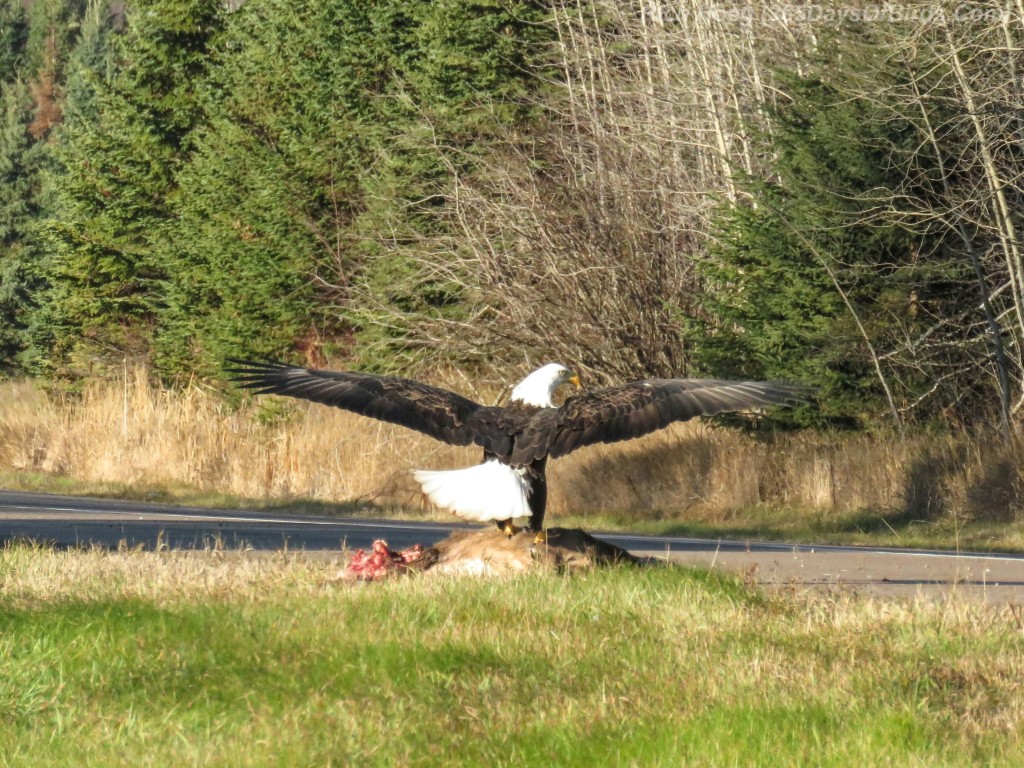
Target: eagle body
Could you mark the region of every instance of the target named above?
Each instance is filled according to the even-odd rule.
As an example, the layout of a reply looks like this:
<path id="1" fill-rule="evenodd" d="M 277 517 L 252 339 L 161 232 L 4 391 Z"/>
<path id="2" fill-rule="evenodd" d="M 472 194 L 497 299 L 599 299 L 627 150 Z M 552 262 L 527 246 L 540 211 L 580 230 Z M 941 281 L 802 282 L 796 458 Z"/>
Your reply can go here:
<path id="1" fill-rule="evenodd" d="M 507 530 L 513 519 L 528 517 L 531 530 L 542 532 L 548 491 L 545 472 L 548 459 L 558 458 L 587 445 L 632 439 L 695 416 L 805 402 L 808 392 L 805 388 L 776 382 L 734 381 L 699 379 L 651 379 L 573 395 L 558 407 L 552 401 L 557 388 L 580 380 L 561 364 L 548 364 L 530 374 L 513 389 L 509 406 L 484 406 L 455 393 L 405 378 L 302 368 L 275 362 L 233 361 L 227 372 L 239 385 L 260 394 L 274 394 L 310 400 L 410 428 L 452 445 L 477 445 L 483 450 L 483 462 L 473 467 L 441 471 L 417 470 L 413 473 L 426 495 L 437 505 L 469 520 L 494 521 Z"/>

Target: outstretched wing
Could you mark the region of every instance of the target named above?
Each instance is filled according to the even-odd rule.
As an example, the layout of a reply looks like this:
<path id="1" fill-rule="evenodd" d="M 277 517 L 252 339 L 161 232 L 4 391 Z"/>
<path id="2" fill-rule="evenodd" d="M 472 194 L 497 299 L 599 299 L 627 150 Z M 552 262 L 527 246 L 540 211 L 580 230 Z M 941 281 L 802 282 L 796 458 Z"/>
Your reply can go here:
<path id="1" fill-rule="evenodd" d="M 539 411 L 517 440 L 512 462 L 516 465 L 526 464 L 546 454 L 555 459 L 583 446 L 601 442 L 607 443 L 639 437 L 677 422 L 699 416 L 752 408 L 780 405 L 794 405 L 807 400 L 810 392 L 807 388 L 772 382 L 683 379 L 662 379 L 641 381 L 595 391 L 569 398 L 560 408 Z"/>
<path id="2" fill-rule="evenodd" d="M 232 367 L 225 369 L 231 379 L 242 387 L 253 390 L 257 394 L 274 394 L 309 400 L 409 428 L 450 444 L 470 445 L 477 436 L 467 422 L 482 406 L 455 393 L 407 379 L 353 372 L 339 372 L 302 368 L 271 361 L 262 362 L 230 360 Z"/>

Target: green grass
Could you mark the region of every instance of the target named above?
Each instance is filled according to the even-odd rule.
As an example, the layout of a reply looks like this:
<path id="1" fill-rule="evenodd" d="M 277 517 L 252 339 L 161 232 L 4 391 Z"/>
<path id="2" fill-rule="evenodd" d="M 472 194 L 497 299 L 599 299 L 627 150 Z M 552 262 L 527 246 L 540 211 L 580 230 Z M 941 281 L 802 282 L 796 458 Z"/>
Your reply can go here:
<path id="1" fill-rule="evenodd" d="M 963 604 L 884 603 L 850 597 L 788 596 L 758 592 L 736 579 L 683 568 L 615 569 L 568 577 L 534 574 L 503 581 L 418 577 L 371 585 L 334 582 L 332 564 L 293 556 L 255 558 L 223 553 L 59 552 L 18 547 L 0 551 L 0 766 L 27 766 L 580 765 L 701 766 L 1024 765 L 1024 746 L 1017 728 L 1024 713 L 1024 644 L 1019 613 Z"/>

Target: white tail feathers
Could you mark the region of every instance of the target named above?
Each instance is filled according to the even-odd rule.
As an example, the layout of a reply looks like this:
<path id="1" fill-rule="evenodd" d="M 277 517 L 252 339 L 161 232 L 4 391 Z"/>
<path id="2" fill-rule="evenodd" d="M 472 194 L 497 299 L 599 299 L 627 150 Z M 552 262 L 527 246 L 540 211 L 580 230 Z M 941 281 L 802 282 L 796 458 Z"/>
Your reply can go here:
<path id="1" fill-rule="evenodd" d="M 531 516 L 528 504 L 528 495 L 530 488 L 523 469 L 516 469 L 494 460 L 490 460 L 481 464 L 463 469 L 444 471 L 415 470 L 413 474 L 425 493 L 435 505 L 449 510 L 463 518 L 476 521 L 503 520 Z"/>

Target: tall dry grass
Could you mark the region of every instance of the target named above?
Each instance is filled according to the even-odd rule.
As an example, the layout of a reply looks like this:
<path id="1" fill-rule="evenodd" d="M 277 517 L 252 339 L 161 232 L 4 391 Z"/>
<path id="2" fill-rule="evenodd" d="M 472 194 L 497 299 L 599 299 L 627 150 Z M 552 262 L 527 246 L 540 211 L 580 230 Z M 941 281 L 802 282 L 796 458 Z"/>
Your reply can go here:
<path id="1" fill-rule="evenodd" d="M 119 383 L 95 382 L 76 397 L 51 395 L 27 381 L 5 383 L 0 390 L 0 468 L 71 475 L 86 482 L 173 487 L 186 486 L 200 491 L 272 500 L 298 498 L 331 501 L 361 500 L 408 504 L 416 501 L 407 470 L 416 464 L 436 466 L 472 462 L 476 453 L 448 446 L 410 432 L 329 408 L 289 402 L 285 417 L 267 418 L 257 401 L 237 410 L 215 393 L 195 385 L 174 391 L 152 387 L 143 371 L 135 371 Z"/>
<path id="2" fill-rule="evenodd" d="M 29 380 L 0 384 L 0 469 L 63 474 L 88 483 L 178 488 L 271 501 L 299 498 L 332 502 L 363 501 L 418 508 L 423 503 L 409 469 L 459 467 L 479 461 L 479 450 L 447 446 L 409 431 L 321 406 L 286 400 L 284 417 L 267 418 L 263 398 L 236 410 L 216 393 L 195 385 L 175 392 L 154 388 L 140 370 L 115 383 L 93 383 L 76 397 L 49 394 Z M 905 436 L 789 434 L 762 443 L 735 430 L 688 422 L 633 442 L 585 449 L 550 464 L 550 512 L 579 512 L 667 518 L 681 515 L 704 520 L 723 520 L 759 506 L 800 508 L 828 515 L 869 510 L 908 520 L 934 520 L 951 517 L 1013 520 L 1021 514 L 1021 467 L 1024 442 L 1003 443 L 985 436 L 956 433 Z"/>

